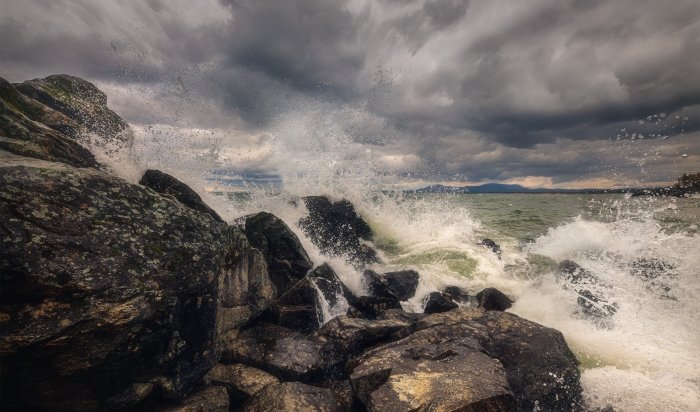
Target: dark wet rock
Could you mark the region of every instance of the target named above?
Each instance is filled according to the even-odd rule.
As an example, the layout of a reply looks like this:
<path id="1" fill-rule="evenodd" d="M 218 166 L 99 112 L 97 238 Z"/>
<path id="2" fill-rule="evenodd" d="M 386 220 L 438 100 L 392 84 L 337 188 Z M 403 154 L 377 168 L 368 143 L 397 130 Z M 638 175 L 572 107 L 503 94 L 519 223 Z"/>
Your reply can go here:
<path id="1" fill-rule="evenodd" d="M 303 384 L 298 382 L 286 382 L 268 386 L 246 404 L 244 408 L 244 412 L 266 412 L 270 411 L 287 412 L 315 411 L 322 412 L 337 412 L 339 408 L 332 390 Z"/>
<path id="2" fill-rule="evenodd" d="M 566 343 L 563 336 L 559 331 L 531 322 L 509 313 L 493 311 L 487 311 L 479 322 L 487 327 L 489 339 L 482 342 L 483 347 L 502 362 L 506 370 L 509 384 L 516 396 L 520 409 L 531 410 L 537 405 L 543 411 L 579 410 L 581 403 L 580 373 L 578 367 L 578 362 Z"/>
<path id="3" fill-rule="evenodd" d="M 424 313 L 426 314 L 439 313 L 448 311 L 458 307 L 458 306 L 450 297 L 443 294 L 439 292 L 432 292 L 426 296 L 424 308 Z"/>
<path id="4" fill-rule="evenodd" d="M 71 119 L 56 111 L 19 93 L 12 84 L 0 78 L 0 149 L 16 155 L 64 163 L 76 167 L 98 167 L 99 165 L 90 151 L 75 141 L 80 129 L 80 125 Z"/>
<path id="5" fill-rule="evenodd" d="M 364 318 L 373 319 L 379 316 L 383 312 L 392 309 L 401 309 L 401 305 L 397 298 L 391 297 L 361 296 L 352 301 L 352 305 L 357 309 Z"/>
<path id="6" fill-rule="evenodd" d="M 2 399 L 8 410 L 88 410 L 115 407 L 121 398 L 129 406 L 143 390 L 134 390 L 134 384 L 153 382 L 160 393 L 180 399 L 194 387 L 219 358 L 221 340 L 271 300 L 272 285 L 267 278 L 264 259 L 258 251 L 250 247 L 241 232 L 138 185 L 132 185 L 101 171 L 4 154 L 0 163 L 0 227 L 4 234 L 0 244 L 0 310 L 4 322 L 0 323 L 0 354 L 2 362 Z"/>
<path id="7" fill-rule="evenodd" d="M 442 293 L 452 299 L 453 301 L 461 303 L 469 303 L 469 295 L 467 291 L 457 286 L 446 286 L 442 291 Z"/>
<path id="8" fill-rule="evenodd" d="M 502 251 L 500 245 L 499 245 L 494 241 L 488 238 L 484 238 L 480 243 L 482 245 L 488 248 L 500 258 L 501 256 Z"/>
<path id="9" fill-rule="evenodd" d="M 161 412 L 229 412 L 229 396 L 226 388 L 219 386 L 210 386 L 196 392 L 189 396 L 179 404 L 159 407 L 155 408 L 156 411 Z"/>
<path id="10" fill-rule="evenodd" d="M 384 282 L 384 285 L 389 293 L 397 298 L 401 301 L 406 301 L 414 296 L 419 282 L 419 274 L 413 270 L 405 270 L 401 271 L 389 272 L 383 274 L 382 278 Z"/>
<path id="11" fill-rule="evenodd" d="M 557 280 L 566 288 L 574 291 L 578 294 L 577 301 L 583 315 L 604 322 L 605 318 L 612 316 L 617 312 L 617 303 L 608 301 L 604 296 L 605 289 L 610 289 L 596 276 L 582 267 L 574 261 L 568 260 L 560 261 Z M 600 326 L 606 326 L 605 322 Z"/>
<path id="12" fill-rule="evenodd" d="M 223 219 L 212 209 L 206 204 L 196 192 L 187 185 L 172 176 L 157 170 L 149 169 L 144 174 L 138 183 L 149 188 L 159 193 L 166 195 L 171 196 L 184 205 L 202 213 L 207 214 L 216 220 L 223 223 Z"/>
<path id="13" fill-rule="evenodd" d="M 92 133 L 101 137 L 103 142 L 130 144 L 132 137 L 128 130 L 128 124 L 111 110 L 107 106 L 107 95 L 89 82 L 73 76 L 62 74 L 49 76 L 43 79 L 30 80 L 20 84 L 15 84 L 16 89 L 22 94 L 58 112 L 75 121 L 87 133 Z"/>
<path id="14" fill-rule="evenodd" d="M 581 410 L 581 397 L 580 374 L 577 361 L 560 332 L 526 320 L 511 313 L 479 309 L 459 308 L 452 311 L 426 316 L 417 322 L 414 329 L 423 332 L 432 330 L 434 341 L 443 341 L 460 336 L 466 336 L 474 338 L 490 356 L 500 360 L 505 369 L 509 385 L 515 395 L 520 410 L 533 410 L 536 405 L 544 411 Z"/>
<path id="15" fill-rule="evenodd" d="M 220 385 L 227 388 L 232 405 L 241 404 L 251 397 L 255 395 L 269 385 L 279 383 L 279 379 L 268 373 L 256 368 L 241 364 L 226 365 L 218 364 L 205 375 L 205 383 L 209 385 Z"/>
<path id="16" fill-rule="evenodd" d="M 309 273 L 284 294 L 277 299 L 271 307 L 265 319 L 286 327 L 306 332 L 310 332 L 319 328 L 323 320 L 323 305 L 334 307 L 338 304 L 339 299 L 347 300 L 351 294 L 333 270 L 328 264 L 322 264 Z"/>
<path id="17" fill-rule="evenodd" d="M 371 228 L 355 211 L 353 206 L 347 199 L 334 202 L 323 196 L 311 196 L 303 198 L 310 215 L 299 220 L 299 225 L 317 247 L 325 254 L 331 256 L 343 256 L 350 262 L 359 268 L 379 261 L 376 252 L 370 247 L 362 243 L 361 240 L 371 240 L 373 235 Z"/>
<path id="18" fill-rule="evenodd" d="M 507 296 L 496 288 L 487 288 L 477 293 L 476 298 L 478 303 L 478 307 L 488 310 L 504 311 L 512 306 L 513 301 Z"/>
<path id="19" fill-rule="evenodd" d="M 238 336 L 227 344 L 221 356 L 221 363 L 243 363 L 266 371 L 280 378 L 287 379 L 310 379 L 322 373 L 325 366 L 321 351 L 321 345 L 297 331 L 269 323 L 260 322 L 255 326 L 240 332 Z"/>
<path id="20" fill-rule="evenodd" d="M 395 298 L 401 301 L 405 301 L 413 297 L 418 286 L 420 274 L 413 270 L 408 270 L 389 272 L 383 274 L 379 274 L 371 270 L 365 270 L 363 275 L 369 291 L 372 296 Z"/>
<path id="21" fill-rule="evenodd" d="M 276 287 L 279 295 L 283 294 L 293 286 L 307 274 L 313 265 L 297 236 L 291 230 L 282 220 L 270 213 L 262 212 L 246 217 L 244 230 L 252 245 L 262 251 L 267 261 L 269 275 Z"/>
<path id="22" fill-rule="evenodd" d="M 314 334 L 313 339 L 319 344 L 323 346 L 323 355 L 325 359 L 327 374 L 341 376 L 344 372 L 343 367 L 348 358 L 358 354 L 369 347 L 387 341 L 393 340 L 394 334 L 412 325 L 412 322 L 401 319 L 371 320 L 352 318 L 345 316 L 338 316 L 328 322 L 318 331 Z"/>
<path id="23" fill-rule="evenodd" d="M 443 326 L 417 332 L 401 340 L 372 349 L 352 362 L 350 380 L 357 397 L 369 411 L 404 411 L 427 410 L 464 411 L 516 411 L 516 401 L 508 385 L 504 368 L 499 361 L 488 356 L 476 340 L 466 335 L 460 336 L 453 332 L 460 327 Z"/>

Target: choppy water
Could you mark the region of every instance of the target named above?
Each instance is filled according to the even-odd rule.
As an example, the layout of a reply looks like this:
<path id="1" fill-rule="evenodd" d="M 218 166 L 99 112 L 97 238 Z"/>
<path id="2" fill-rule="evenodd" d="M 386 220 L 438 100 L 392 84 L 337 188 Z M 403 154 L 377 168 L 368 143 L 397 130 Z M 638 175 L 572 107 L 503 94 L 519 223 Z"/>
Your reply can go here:
<path id="1" fill-rule="evenodd" d="M 300 196 L 323 194 L 350 200 L 376 232 L 375 246 L 380 250 L 385 263 L 374 269 L 381 271 L 414 267 L 422 274 L 417 294 L 404 308 L 421 312 L 424 295 L 447 285 L 460 285 L 474 293 L 487 286 L 495 286 L 517 300 L 511 312 L 561 331 L 581 363 L 584 393 L 592 409 L 613 406 L 616 411 L 699 411 L 700 353 L 700 234 L 700 199 L 628 198 L 622 195 L 509 194 L 501 195 L 393 195 L 383 191 L 398 178 L 382 172 L 372 148 L 352 140 L 337 129 L 331 119 L 312 113 L 290 115 L 272 130 L 265 154 L 280 178 L 282 190 L 257 190 L 245 196 L 217 196 L 205 190 L 212 170 L 225 166 L 227 160 L 216 154 L 234 150 L 235 135 L 210 140 L 173 129 L 166 140 L 156 127 L 137 130 L 133 151 L 125 156 L 97 156 L 133 182 L 146 167 L 162 169 L 191 185 L 228 221 L 266 209 L 280 217 L 296 232 L 315 264 L 328 260 L 349 288 L 362 293 L 359 273 L 341 260 L 324 257 L 299 230 L 297 223 L 306 212 L 302 202 L 292 202 Z M 580 316 L 575 294 L 555 281 L 556 264 L 564 259 L 572 259 L 601 279 L 608 286 L 601 291 L 608 300 L 618 305 L 617 313 L 603 325 Z M 657 259 L 667 269 L 659 280 L 668 291 L 632 275 L 636 259 Z M 478 243 L 484 237 L 492 238 L 504 248 L 501 259 Z M 323 310 L 327 318 L 343 311 L 329 306 Z"/>

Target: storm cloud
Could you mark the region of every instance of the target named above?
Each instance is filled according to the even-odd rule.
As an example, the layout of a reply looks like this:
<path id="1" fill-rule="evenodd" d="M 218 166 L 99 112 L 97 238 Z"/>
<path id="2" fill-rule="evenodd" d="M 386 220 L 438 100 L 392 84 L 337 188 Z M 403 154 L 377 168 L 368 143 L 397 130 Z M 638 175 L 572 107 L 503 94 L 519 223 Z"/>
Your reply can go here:
<path id="1" fill-rule="evenodd" d="M 0 4 L 0 75 L 14 81 L 61 72 L 83 76 L 106 88 L 116 109 L 135 124 L 164 123 L 190 128 L 234 128 L 248 136 L 268 133 L 281 119 L 310 107 L 328 115 L 353 141 L 379 151 L 388 171 L 434 180 L 511 181 L 535 176 L 556 184 L 608 175 L 610 182 L 664 181 L 698 166 L 700 143 L 700 3 L 694 0 L 647 0 L 593 1 L 572 0 L 494 1 L 426 0 L 296 0 L 274 1 L 235 0 L 183 1 L 145 0 L 125 2 L 78 0 L 8 0 Z M 262 161 L 256 167 L 273 169 Z"/>

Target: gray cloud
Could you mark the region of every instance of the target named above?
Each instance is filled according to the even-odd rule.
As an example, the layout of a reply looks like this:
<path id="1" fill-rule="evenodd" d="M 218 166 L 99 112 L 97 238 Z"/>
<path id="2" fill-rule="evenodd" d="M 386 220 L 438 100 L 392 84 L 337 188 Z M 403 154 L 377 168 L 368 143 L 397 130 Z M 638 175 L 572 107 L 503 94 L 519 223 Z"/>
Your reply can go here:
<path id="1" fill-rule="evenodd" d="M 118 100 L 132 121 L 172 123 L 190 127 L 225 127 L 229 121 L 239 129 L 262 133 L 291 112 L 322 108 L 353 141 L 371 145 L 386 154 L 424 161 L 417 173 L 432 177 L 461 176 L 476 180 L 515 178 L 519 176 L 551 176 L 554 182 L 591 173 L 591 157 L 601 141 L 623 154 L 631 140 L 685 141 L 700 129 L 700 59 L 700 3 L 693 0 L 621 0 L 616 2 L 571 0 L 480 2 L 453 0 L 348 0 L 344 1 L 304 0 L 276 1 L 229 0 L 197 2 L 197 9 L 188 1 L 143 0 L 127 2 L 75 0 L 8 0 L 0 4 L 0 74 L 16 81 L 62 71 L 81 75 L 119 90 L 140 89 L 144 110 L 129 108 L 130 100 L 122 95 Z M 646 178 L 636 165 L 624 168 L 638 178 Z M 672 164 L 659 160 L 657 178 Z M 679 173 L 688 165 L 676 164 Z"/>

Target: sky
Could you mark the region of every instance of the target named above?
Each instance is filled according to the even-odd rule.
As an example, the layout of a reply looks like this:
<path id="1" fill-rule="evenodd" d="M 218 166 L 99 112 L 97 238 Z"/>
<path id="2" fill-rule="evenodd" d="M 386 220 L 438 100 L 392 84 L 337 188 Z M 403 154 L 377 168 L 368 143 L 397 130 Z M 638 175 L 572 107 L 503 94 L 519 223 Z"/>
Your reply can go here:
<path id="1" fill-rule="evenodd" d="M 319 146 L 332 156 L 356 158 L 327 147 L 353 148 L 358 153 L 370 152 L 377 170 L 408 183 L 446 182 L 455 185 L 496 181 L 536 187 L 607 187 L 661 184 L 700 167 L 700 3 L 696 0 L 501 0 L 479 1 L 439 0 L 199 0 L 3 0 L 0 4 L 0 76 L 15 82 L 62 72 L 86 78 L 107 92 L 110 106 L 143 135 L 169 142 L 156 149 L 210 154 L 217 165 L 251 175 L 274 176 L 287 168 L 279 146 L 296 156 L 298 147 Z"/>

